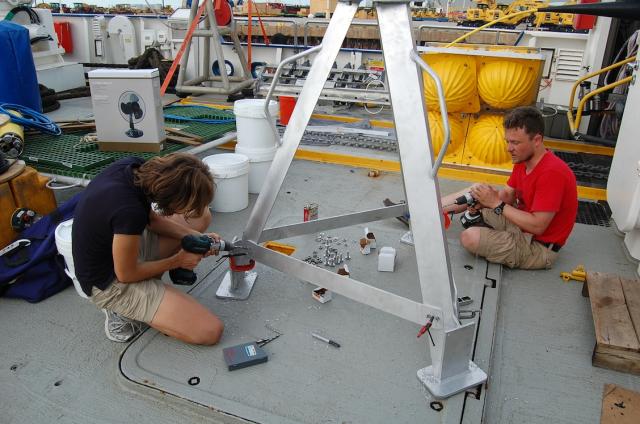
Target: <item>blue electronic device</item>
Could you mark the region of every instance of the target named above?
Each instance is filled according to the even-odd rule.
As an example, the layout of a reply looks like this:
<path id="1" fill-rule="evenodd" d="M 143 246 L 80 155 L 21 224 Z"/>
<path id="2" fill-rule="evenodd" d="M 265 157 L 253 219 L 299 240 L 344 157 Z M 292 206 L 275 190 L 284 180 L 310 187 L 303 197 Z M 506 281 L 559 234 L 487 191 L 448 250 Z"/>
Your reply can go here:
<path id="1" fill-rule="evenodd" d="M 224 358 L 230 372 L 231 371 L 262 363 L 267 362 L 268 356 L 266 352 L 255 342 L 250 342 L 238 345 L 237 345 L 223 349 Z"/>

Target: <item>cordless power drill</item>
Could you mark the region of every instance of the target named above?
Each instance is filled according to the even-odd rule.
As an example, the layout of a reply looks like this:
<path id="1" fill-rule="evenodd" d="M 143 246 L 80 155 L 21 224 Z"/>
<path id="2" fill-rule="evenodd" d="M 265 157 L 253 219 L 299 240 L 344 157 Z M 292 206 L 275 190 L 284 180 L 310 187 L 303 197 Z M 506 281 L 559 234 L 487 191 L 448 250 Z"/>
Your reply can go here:
<path id="1" fill-rule="evenodd" d="M 472 212 L 468 208 L 460 218 L 460 222 L 465 229 L 470 227 L 476 225 L 482 221 L 482 214 L 478 211 Z M 477 201 L 470 192 L 466 192 L 466 193 L 459 197 L 455 199 L 454 204 L 457 205 L 462 205 L 466 204 L 467 206 L 472 207 L 476 205 Z"/>
<path id="2" fill-rule="evenodd" d="M 199 254 L 205 254 L 211 250 L 225 251 L 229 251 L 234 248 L 233 243 L 221 239 L 219 242 L 206 235 L 188 235 L 182 238 L 181 243 L 182 249 L 188 252 Z M 177 268 L 169 271 L 170 278 L 174 284 L 181 285 L 191 285 L 195 283 L 197 279 L 197 276 L 194 271 L 182 268 Z"/>

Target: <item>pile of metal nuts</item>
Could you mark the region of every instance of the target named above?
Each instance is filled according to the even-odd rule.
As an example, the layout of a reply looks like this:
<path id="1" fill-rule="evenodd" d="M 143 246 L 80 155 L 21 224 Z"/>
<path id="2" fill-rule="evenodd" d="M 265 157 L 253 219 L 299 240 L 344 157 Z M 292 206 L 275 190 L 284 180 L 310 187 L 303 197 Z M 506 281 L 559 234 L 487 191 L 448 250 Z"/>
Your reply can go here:
<path id="1" fill-rule="evenodd" d="M 346 238 L 333 237 L 330 235 L 323 233 L 319 233 L 314 240 L 318 243 L 317 249 L 312 252 L 312 256 L 308 256 L 302 260 L 306 262 L 317 266 L 322 265 L 329 267 L 334 267 L 344 263 L 345 260 L 350 260 L 351 258 Z"/>

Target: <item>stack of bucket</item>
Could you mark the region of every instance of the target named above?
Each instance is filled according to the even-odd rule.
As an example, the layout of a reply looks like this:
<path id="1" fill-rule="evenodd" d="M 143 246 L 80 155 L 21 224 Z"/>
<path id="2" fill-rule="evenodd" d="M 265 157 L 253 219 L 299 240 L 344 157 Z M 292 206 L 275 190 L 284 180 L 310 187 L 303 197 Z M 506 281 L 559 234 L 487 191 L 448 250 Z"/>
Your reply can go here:
<path id="1" fill-rule="evenodd" d="M 264 112 L 265 99 L 244 99 L 234 102 L 234 113 L 236 118 L 237 136 L 236 153 L 230 153 L 218 154 L 205 157 L 203 161 L 210 169 L 216 183 L 216 192 L 211 207 L 214 212 L 234 212 L 245 209 L 248 205 L 249 194 L 259 194 L 275 156 L 278 145 L 278 141 Z M 278 113 L 278 103 L 270 100 L 269 111 L 272 116 L 274 127 L 276 117 Z"/>
<path id="2" fill-rule="evenodd" d="M 278 146 L 278 142 L 264 111 L 265 99 L 244 99 L 234 102 L 234 113 L 236 117 L 237 135 L 236 153 L 249 157 L 249 193 L 259 194 L 276 152 Z M 278 103 L 270 100 L 269 109 L 274 125 L 278 112 Z"/>

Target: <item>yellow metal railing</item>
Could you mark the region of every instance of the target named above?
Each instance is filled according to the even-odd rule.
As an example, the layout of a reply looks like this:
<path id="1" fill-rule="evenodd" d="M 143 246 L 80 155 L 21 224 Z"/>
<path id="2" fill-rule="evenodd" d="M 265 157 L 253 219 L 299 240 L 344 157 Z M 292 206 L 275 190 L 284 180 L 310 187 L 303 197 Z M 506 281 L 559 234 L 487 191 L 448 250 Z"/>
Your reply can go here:
<path id="1" fill-rule="evenodd" d="M 609 90 L 621 85 L 631 82 L 632 78 L 631 76 L 625 78 L 597 89 L 590 92 L 582 98 L 578 105 L 575 120 L 573 116 L 573 107 L 576 89 L 584 81 L 608 71 L 619 67 L 636 60 L 636 56 L 634 56 L 621 61 L 586 75 L 577 80 L 572 87 L 569 102 L 569 109 L 567 113 L 567 118 L 569 122 L 570 130 L 573 135 L 576 135 L 581 121 L 584 106 L 589 99 L 598 94 Z"/>

